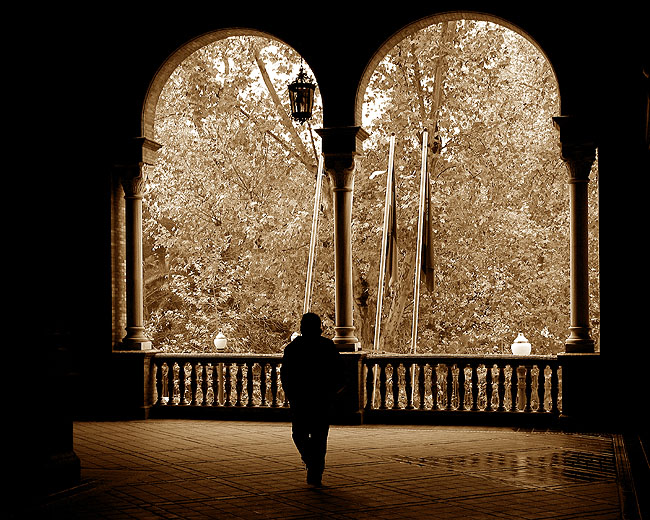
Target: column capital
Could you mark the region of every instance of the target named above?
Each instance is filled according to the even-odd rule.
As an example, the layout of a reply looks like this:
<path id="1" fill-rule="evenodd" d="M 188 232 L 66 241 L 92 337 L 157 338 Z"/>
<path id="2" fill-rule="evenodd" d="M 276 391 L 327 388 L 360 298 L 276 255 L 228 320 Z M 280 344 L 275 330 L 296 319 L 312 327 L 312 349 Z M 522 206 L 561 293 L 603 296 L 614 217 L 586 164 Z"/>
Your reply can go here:
<path id="1" fill-rule="evenodd" d="M 120 178 L 125 194 L 125 198 L 130 199 L 141 199 L 146 185 L 147 179 L 146 164 L 142 163 L 127 165 L 123 165 L 119 167 L 120 171 Z"/>
<path id="2" fill-rule="evenodd" d="M 333 127 L 318 129 L 315 131 L 321 136 L 322 142 L 322 152 L 325 157 L 332 156 L 337 156 L 356 155 L 362 152 L 362 143 L 370 134 L 360 126 L 350 126 L 348 127 Z"/>
<path id="3" fill-rule="evenodd" d="M 147 180 L 146 167 L 152 165 L 155 160 L 156 153 L 162 146 L 162 145 L 148 138 L 140 137 L 133 139 L 125 148 L 125 152 L 121 161 L 114 165 L 120 172 L 120 177 L 122 185 L 124 189 L 126 198 L 142 198 L 142 194 Z"/>
<path id="4" fill-rule="evenodd" d="M 595 153 L 597 146 L 595 123 L 587 118 L 575 116 L 558 116 L 553 118 L 554 126 L 558 129 L 560 134 L 561 154 L 562 159 L 567 162 L 588 162 L 590 166 L 595 159 Z"/>

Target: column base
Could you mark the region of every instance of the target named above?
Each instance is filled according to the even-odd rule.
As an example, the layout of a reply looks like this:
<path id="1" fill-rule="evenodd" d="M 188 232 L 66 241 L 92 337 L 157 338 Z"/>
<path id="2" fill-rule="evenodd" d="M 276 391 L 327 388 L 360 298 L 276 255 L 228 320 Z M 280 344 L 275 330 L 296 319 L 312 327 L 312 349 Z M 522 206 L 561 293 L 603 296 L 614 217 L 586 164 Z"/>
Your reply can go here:
<path id="1" fill-rule="evenodd" d="M 595 353 L 595 343 L 589 334 L 589 329 L 584 327 L 569 327 L 571 334 L 565 341 L 565 353 Z"/>
<path id="2" fill-rule="evenodd" d="M 332 340 L 340 352 L 355 352 L 361 349 L 358 338 L 354 335 L 355 327 L 353 326 L 335 326 L 335 336 Z"/>
<path id="3" fill-rule="evenodd" d="M 118 350 L 137 351 L 144 351 L 153 349 L 151 340 L 144 335 L 144 327 L 126 327 L 127 333 L 118 347 Z"/>
<path id="4" fill-rule="evenodd" d="M 152 343 L 149 339 L 141 340 L 131 339 L 127 340 L 126 337 L 119 345 L 119 350 L 134 351 L 143 351 L 152 350 Z"/>

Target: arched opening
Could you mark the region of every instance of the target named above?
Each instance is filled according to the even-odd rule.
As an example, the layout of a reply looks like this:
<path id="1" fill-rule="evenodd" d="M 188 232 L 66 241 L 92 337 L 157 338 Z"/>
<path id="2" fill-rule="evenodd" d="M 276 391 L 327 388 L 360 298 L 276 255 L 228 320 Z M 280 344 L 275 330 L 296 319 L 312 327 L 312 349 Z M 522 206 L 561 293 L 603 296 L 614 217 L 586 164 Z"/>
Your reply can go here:
<path id="1" fill-rule="evenodd" d="M 297 53 L 283 42 L 260 33 L 235 31 L 215 34 L 193 41 L 172 57 L 161 70 L 151 90 L 144 117 L 145 126 L 162 148 L 148 174 L 144 197 L 145 317 L 148 337 L 162 350 L 210 352 L 216 334 L 226 335 L 230 352 L 278 352 L 296 327 L 302 310 L 314 193 L 320 150 L 319 136 L 312 130 L 323 118 L 318 90 L 313 120 L 302 124 L 290 120 L 287 87 L 302 65 L 313 75 Z M 321 241 L 316 270 L 317 295 L 331 293 L 331 238 L 331 218 L 321 218 Z M 319 212 L 330 212 L 325 196 Z M 313 298 L 317 311 L 319 302 L 328 298 Z"/>
<path id="2" fill-rule="evenodd" d="M 560 156 L 553 117 L 559 115 L 559 88 L 551 65 L 535 43 L 514 26 L 497 18 L 461 13 L 452 13 L 416 22 L 393 36 L 375 55 L 361 81 L 357 101 L 357 117 L 370 132 L 355 184 L 355 254 L 372 242 L 374 255 L 360 258 L 357 292 L 366 291 L 365 301 L 357 303 L 358 322 L 365 323 L 364 343 L 369 344 L 376 310 L 381 227 L 367 227 L 360 221 L 370 212 L 379 223 L 382 219 L 390 134 L 396 134 L 395 177 L 398 204 L 399 278 L 385 295 L 380 350 L 406 353 L 414 333 L 410 325 L 414 309 L 414 284 L 422 130 L 429 131 L 428 162 L 433 263 L 430 284 L 419 293 L 418 353 L 509 354 L 511 344 L 521 331 L 533 343 L 533 354 L 556 354 L 563 351 L 569 325 L 569 190 L 566 167 Z M 590 186 L 590 252 L 591 326 L 597 339 L 599 322 L 597 167 L 593 167 Z"/>

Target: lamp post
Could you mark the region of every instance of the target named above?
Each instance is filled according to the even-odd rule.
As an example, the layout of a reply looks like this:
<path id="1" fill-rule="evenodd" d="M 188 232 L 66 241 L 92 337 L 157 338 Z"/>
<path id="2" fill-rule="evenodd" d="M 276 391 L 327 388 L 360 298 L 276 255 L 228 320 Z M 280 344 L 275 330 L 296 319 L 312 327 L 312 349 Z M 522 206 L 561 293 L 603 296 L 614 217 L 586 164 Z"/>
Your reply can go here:
<path id="1" fill-rule="evenodd" d="M 316 85 L 304 70 L 302 63 L 296 79 L 288 85 L 292 118 L 297 121 L 303 123 L 311 119 L 313 110 L 314 96 Z"/>

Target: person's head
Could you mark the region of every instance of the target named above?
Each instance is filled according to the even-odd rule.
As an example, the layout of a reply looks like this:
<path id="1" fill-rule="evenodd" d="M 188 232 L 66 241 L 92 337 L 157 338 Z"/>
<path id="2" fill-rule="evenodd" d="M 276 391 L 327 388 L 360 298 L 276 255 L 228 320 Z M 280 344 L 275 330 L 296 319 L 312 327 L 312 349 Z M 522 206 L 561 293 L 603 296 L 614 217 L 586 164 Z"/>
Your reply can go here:
<path id="1" fill-rule="evenodd" d="M 314 313 L 309 312 L 302 315 L 300 326 L 300 330 L 302 335 L 320 335 L 322 331 L 321 324 L 321 320 L 319 316 Z"/>

